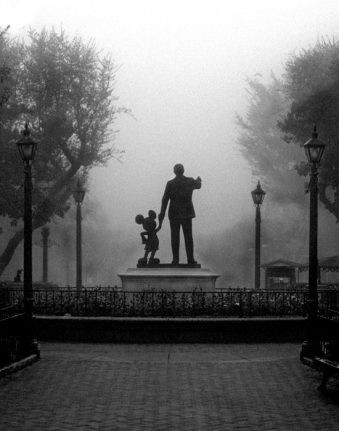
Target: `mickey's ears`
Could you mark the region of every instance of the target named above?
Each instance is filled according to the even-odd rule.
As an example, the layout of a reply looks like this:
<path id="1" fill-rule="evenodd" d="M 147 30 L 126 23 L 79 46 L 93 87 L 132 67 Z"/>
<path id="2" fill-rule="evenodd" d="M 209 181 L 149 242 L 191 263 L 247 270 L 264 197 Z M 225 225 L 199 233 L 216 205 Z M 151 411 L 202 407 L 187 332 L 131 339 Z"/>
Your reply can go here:
<path id="1" fill-rule="evenodd" d="M 138 214 L 135 218 L 135 222 L 138 224 L 142 224 L 144 221 L 144 217 L 140 214 Z"/>

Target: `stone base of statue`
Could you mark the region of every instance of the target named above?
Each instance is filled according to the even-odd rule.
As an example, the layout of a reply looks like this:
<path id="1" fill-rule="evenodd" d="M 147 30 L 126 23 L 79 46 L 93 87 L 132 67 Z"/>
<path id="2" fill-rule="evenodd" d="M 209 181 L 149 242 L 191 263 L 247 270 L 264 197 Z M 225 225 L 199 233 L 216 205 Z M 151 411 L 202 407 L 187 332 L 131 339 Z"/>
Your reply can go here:
<path id="1" fill-rule="evenodd" d="M 160 291 L 191 292 L 195 290 L 205 291 L 206 292 L 215 290 L 215 283 L 219 275 L 212 272 L 208 269 L 203 268 L 198 264 L 190 265 L 180 264 L 176 265 L 168 264 L 160 264 L 152 266 L 146 266 L 135 268 L 129 268 L 126 272 L 118 274 L 122 282 L 122 289 L 125 291 L 132 291 L 136 292 L 153 290 Z"/>

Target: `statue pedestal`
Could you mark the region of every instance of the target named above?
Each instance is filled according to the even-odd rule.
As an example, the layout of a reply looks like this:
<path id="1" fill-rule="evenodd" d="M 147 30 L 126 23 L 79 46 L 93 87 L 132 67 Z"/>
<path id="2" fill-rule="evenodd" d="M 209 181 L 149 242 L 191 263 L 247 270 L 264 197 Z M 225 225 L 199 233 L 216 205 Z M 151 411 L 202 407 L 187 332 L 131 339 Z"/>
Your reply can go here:
<path id="1" fill-rule="evenodd" d="M 154 290 L 161 291 L 159 290 L 182 292 L 191 292 L 195 290 L 210 292 L 215 290 L 215 283 L 219 275 L 211 272 L 209 269 L 200 268 L 199 265 L 192 266 L 188 265 L 173 265 L 161 264 L 156 266 L 151 267 L 129 268 L 126 272 L 118 274 L 122 282 L 122 289 L 126 291 L 132 291 L 136 292 Z"/>

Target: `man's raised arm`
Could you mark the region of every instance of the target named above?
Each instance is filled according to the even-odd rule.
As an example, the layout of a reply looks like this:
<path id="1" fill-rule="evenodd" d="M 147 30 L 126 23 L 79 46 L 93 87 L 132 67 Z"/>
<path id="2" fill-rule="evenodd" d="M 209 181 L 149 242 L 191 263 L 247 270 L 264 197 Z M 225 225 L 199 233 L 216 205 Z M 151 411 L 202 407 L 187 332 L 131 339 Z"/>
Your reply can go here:
<path id="1" fill-rule="evenodd" d="M 196 189 L 200 189 L 201 187 L 201 178 L 198 176 L 194 181 L 194 188 Z"/>

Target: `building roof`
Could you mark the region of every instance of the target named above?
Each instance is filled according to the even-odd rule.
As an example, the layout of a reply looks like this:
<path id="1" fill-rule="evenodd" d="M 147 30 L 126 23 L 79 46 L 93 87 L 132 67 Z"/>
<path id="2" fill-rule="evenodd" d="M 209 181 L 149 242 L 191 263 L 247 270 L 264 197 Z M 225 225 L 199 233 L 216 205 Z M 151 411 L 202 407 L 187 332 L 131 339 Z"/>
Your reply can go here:
<path id="1" fill-rule="evenodd" d="M 321 270 L 330 271 L 339 271 L 339 255 L 334 255 L 336 256 L 332 256 L 323 258 L 319 258 L 318 263 L 319 261 L 319 266 Z M 308 270 L 308 263 L 305 263 L 300 266 L 300 270 L 303 271 Z"/>
<path id="2" fill-rule="evenodd" d="M 319 265 L 325 267 L 339 268 L 339 255 L 335 255 L 337 256 L 333 256 L 325 258 L 319 259 Z"/>
<path id="3" fill-rule="evenodd" d="M 279 259 L 277 260 L 272 261 L 262 264 L 261 266 L 262 268 L 275 267 L 294 267 L 294 268 L 302 266 L 300 265 L 302 264 L 293 261 L 281 259 Z"/>

